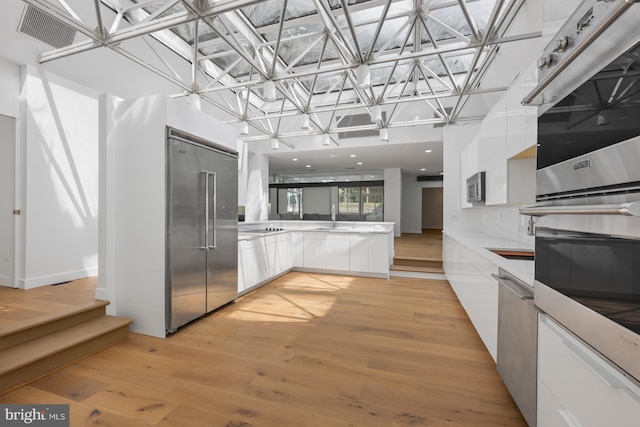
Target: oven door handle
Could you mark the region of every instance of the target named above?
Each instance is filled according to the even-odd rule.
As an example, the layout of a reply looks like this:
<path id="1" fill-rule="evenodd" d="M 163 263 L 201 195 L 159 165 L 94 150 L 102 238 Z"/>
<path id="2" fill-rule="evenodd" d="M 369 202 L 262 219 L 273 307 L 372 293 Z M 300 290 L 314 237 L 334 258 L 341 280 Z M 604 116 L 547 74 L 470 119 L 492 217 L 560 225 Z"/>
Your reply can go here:
<path id="1" fill-rule="evenodd" d="M 635 216 L 640 216 L 640 201 L 619 204 L 588 205 L 560 206 L 534 206 L 521 208 L 519 211 L 521 215 L 534 216 L 557 215 L 612 215 Z"/>

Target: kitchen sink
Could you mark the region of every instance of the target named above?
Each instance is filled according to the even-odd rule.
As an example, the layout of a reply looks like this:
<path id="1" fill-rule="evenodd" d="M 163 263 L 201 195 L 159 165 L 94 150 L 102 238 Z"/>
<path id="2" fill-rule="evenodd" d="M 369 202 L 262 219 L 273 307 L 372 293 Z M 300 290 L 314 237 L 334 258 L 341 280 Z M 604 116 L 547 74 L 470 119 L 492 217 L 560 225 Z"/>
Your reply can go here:
<path id="1" fill-rule="evenodd" d="M 516 249 L 494 249 L 486 248 L 490 251 L 504 258 L 512 260 L 522 260 L 533 261 L 535 257 L 534 251 L 530 250 Z"/>

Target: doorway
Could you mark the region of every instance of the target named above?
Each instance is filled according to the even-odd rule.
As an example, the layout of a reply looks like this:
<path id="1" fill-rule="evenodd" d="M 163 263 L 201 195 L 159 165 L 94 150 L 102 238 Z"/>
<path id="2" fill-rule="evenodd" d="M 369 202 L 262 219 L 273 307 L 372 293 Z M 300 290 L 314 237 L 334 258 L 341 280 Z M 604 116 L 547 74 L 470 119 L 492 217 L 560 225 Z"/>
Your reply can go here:
<path id="1" fill-rule="evenodd" d="M 442 230 L 443 226 L 443 187 L 427 187 L 422 189 L 422 229 Z"/>
<path id="2" fill-rule="evenodd" d="M 15 161 L 16 121 L 14 118 L 0 115 L 0 286 L 14 287 L 15 283 L 15 228 L 14 215 L 15 189 Z"/>

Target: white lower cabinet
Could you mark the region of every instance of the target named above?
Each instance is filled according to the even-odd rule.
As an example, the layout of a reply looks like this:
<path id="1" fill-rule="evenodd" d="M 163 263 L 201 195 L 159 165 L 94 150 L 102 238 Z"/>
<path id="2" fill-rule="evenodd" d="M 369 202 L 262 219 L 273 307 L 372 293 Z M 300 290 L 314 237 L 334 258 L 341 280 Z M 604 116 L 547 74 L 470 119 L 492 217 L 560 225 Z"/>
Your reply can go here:
<path id="1" fill-rule="evenodd" d="M 349 271 L 349 261 L 350 253 L 349 234 L 345 233 L 319 232 L 304 232 L 304 238 L 303 249 L 304 253 L 303 258 L 305 268 Z"/>
<path id="2" fill-rule="evenodd" d="M 538 328 L 538 427 L 595 427 L 608 426 L 625 427 L 638 426 L 640 422 L 640 387 L 624 375 L 608 361 L 546 315 L 540 314 Z"/>
<path id="3" fill-rule="evenodd" d="M 263 236 L 249 240 L 243 240 L 239 241 L 238 263 L 238 292 L 242 292 L 261 283 L 263 283 L 276 276 L 292 268 L 293 264 L 291 237 L 289 233 L 282 233 L 282 234 Z"/>
<path id="4" fill-rule="evenodd" d="M 374 273 L 380 275 L 389 274 L 389 235 L 380 233 L 361 233 L 292 231 L 291 232 L 262 236 L 247 240 L 240 240 L 238 247 L 238 292 L 243 292 L 267 281 L 293 268 L 303 268 L 341 272 Z"/>
<path id="5" fill-rule="evenodd" d="M 292 261 L 292 267 L 304 267 L 304 232 L 300 231 L 291 231 L 291 236 L 292 254 L 293 252 Z"/>
<path id="6" fill-rule="evenodd" d="M 307 268 L 322 269 L 326 269 L 326 251 L 325 242 L 329 233 L 319 232 L 304 232 L 303 243 L 303 267 Z"/>
<path id="7" fill-rule="evenodd" d="M 349 235 L 350 243 L 350 255 L 349 270 L 355 272 L 363 272 L 383 274 L 388 273 L 389 267 L 388 236 L 383 234 L 359 234 L 353 233 Z"/>
<path id="8" fill-rule="evenodd" d="M 490 274 L 497 274 L 499 269 L 497 265 L 491 263 L 473 252 L 451 237 L 445 234 L 443 238 L 443 249 L 444 261 L 443 265 L 446 276 L 458 298 L 490 354 L 496 361 L 497 347 L 498 301 L 498 285 L 496 280 L 492 278 Z"/>

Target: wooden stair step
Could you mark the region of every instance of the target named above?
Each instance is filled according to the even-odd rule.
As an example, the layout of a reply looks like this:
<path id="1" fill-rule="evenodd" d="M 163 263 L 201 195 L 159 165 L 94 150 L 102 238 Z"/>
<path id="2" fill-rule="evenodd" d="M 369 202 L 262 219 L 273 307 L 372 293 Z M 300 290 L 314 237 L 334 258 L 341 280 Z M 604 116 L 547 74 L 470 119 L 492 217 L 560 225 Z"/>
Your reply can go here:
<path id="1" fill-rule="evenodd" d="M 394 264 L 389 268 L 394 271 L 399 271 L 418 272 L 427 273 L 444 274 L 444 270 L 440 267 L 428 267 L 414 266 L 396 265 Z"/>
<path id="2" fill-rule="evenodd" d="M 105 315 L 106 311 L 105 307 L 109 304 L 109 301 L 101 300 L 96 300 L 92 302 L 72 307 L 32 319 L 20 322 L 16 325 L 8 326 L 0 329 L 0 351 L 7 348 L 47 335 L 55 331 L 67 328 Z"/>
<path id="3" fill-rule="evenodd" d="M 128 337 L 131 319 L 105 315 L 48 334 L 29 341 L 18 344 L 0 351 L 0 357 L 3 361 L 0 367 L 0 394 L 32 381 L 71 363 L 110 346 Z"/>
<path id="4" fill-rule="evenodd" d="M 442 259 L 435 258 L 419 257 L 394 257 L 393 263 L 394 265 L 411 266 L 419 267 L 440 268 L 442 267 Z"/>

